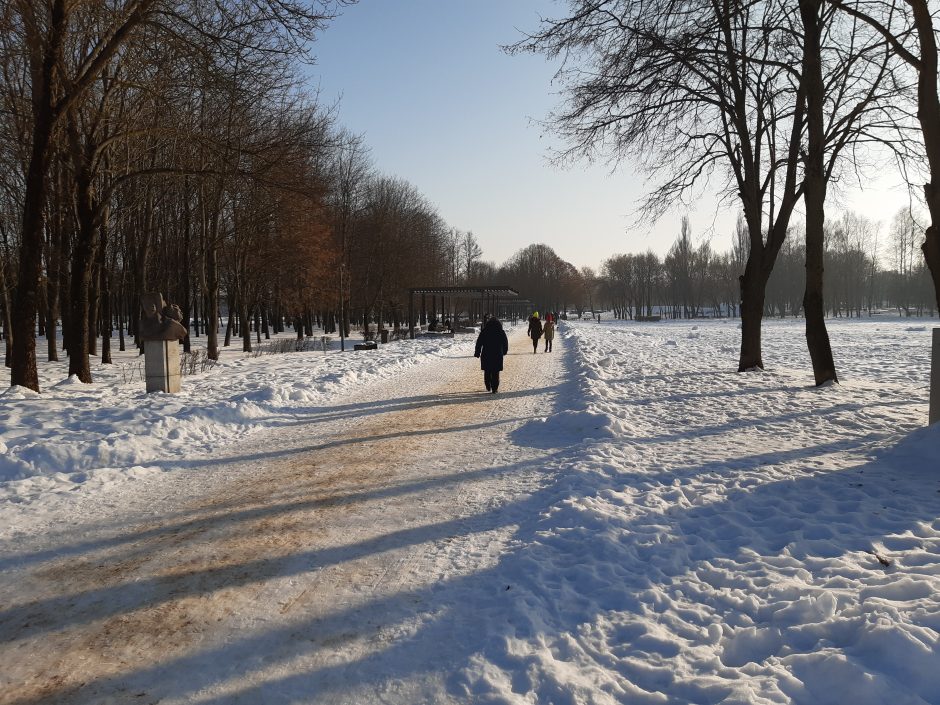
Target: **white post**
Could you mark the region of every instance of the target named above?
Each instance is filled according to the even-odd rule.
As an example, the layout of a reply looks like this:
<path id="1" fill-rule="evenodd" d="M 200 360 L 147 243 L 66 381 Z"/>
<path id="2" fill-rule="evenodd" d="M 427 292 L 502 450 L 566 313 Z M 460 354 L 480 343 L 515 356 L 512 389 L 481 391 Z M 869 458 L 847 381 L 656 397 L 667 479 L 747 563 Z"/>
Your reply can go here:
<path id="1" fill-rule="evenodd" d="M 157 392 L 178 393 L 181 388 L 179 342 L 174 340 L 148 340 L 144 342 L 146 381 L 146 392 Z"/>
<path id="2" fill-rule="evenodd" d="M 930 424 L 940 421 L 940 328 L 934 328 L 932 332 L 932 356 L 930 390 L 929 423 Z"/>

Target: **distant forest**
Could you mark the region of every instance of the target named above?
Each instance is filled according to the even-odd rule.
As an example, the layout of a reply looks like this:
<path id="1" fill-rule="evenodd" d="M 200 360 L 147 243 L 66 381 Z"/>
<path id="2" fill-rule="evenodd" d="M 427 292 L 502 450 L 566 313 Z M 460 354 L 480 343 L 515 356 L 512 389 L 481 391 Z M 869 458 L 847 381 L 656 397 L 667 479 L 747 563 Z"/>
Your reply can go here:
<path id="1" fill-rule="evenodd" d="M 824 217 L 827 182 L 860 167 L 866 148 L 876 143 L 912 175 L 940 170 L 940 128 L 935 31 L 926 0 L 767 0 L 736 3 L 613 0 L 569 3 L 571 16 L 548 21 L 509 51 L 568 57 L 559 78 L 567 101 L 550 120 L 570 146 L 557 160 L 606 157 L 644 169 L 656 185 L 641 210 L 650 221 L 678 206 L 701 177 L 725 181 L 724 199 L 738 199 L 742 216 L 728 250 L 694 237 L 686 220 L 665 258 L 651 252 L 613 255 L 597 270 L 573 267 L 545 244 L 528 245 L 500 266 L 486 260 L 474 234 L 451 226 L 415 185 L 381 172 L 364 141 L 339 125 L 336 109 L 305 88 L 302 69 L 342 2 L 323 0 L 8 0 L 0 11 L 0 324 L 12 383 L 38 390 L 37 355 L 54 360 L 67 353 L 70 374 L 91 382 L 90 356 L 109 362 L 114 332 L 121 347 L 134 345 L 141 293 L 157 290 L 180 307 L 191 337 L 205 336 L 211 359 L 236 336 L 245 351 L 261 336 L 292 326 L 298 336 L 311 333 L 315 325 L 346 332 L 407 324 L 408 287 L 490 283 L 512 286 L 540 309 L 614 310 L 617 315 L 742 316 L 741 370 L 762 366 L 759 325 L 763 316 L 805 315 L 816 381 L 835 379 L 823 315 L 860 316 L 887 307 L 905 314 L 933 314 L 940 257 L 935 223 L 940 214 L 940 188 L 925 184 L 923 217 L 901 212 L 880 226 L 850 213 Z"/>

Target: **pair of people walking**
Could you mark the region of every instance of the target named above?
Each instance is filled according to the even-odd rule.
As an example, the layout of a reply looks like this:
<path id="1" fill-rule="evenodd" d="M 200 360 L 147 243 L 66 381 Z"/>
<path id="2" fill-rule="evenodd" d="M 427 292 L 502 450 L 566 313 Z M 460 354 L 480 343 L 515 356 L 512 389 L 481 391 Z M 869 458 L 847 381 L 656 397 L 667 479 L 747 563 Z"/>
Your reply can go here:
<path id="1" fill-rule="evenodd" d="M 544 324 L 539 317 L 538 311 L 535 311 L 529 320 L 529 325 L 527 334 L 532 341 L 534 355 L 537 351 L 539 339 L 544 335 L 545 341 L 545 347 L 544 352 L 551 352 L 553 342 L 555 327 L 555 320 L 551 313 L 547 315 Z"/>

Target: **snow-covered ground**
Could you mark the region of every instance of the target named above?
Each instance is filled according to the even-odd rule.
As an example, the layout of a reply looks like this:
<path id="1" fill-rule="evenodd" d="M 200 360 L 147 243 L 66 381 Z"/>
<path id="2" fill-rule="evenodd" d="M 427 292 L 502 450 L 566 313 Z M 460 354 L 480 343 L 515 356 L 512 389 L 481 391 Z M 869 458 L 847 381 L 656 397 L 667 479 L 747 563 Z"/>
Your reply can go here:
<path id="1" fill-rule="evenodd" d="M 667 703 L 940 704 L 940 426 L 926 429 L 931 322 L 876 318 L 828 323 L 841 384 L 814 389 L 800 321 L 767 321 L 764 333 L 765 372 L 734 373 L 740 332 L 736 321 L 625 323 L 569 322 L 552 356 L 509 357 L 501 395 L 480 397 L 470 338 L 394 343 L 366 355 L 303 353 L 257 358 L 232 356 L 219 368 L 186 380 L 182 396 L 150 395 L 112 378 L 90 387 L 64 382 L 37 396 L 15 389 L 0 397 L 0 459 L 7 501 L 0 504 L 0 538 L 8 577 L 0 582 L 0 644 L 8 639 L 18 673 L 29 672 L 29 645 L 73 649 L 71 630 L 138 621 L 149 599 L 173 605 L 177 591 L 209 615 L 240 604 L 238 628 L 215 635 L 186 625 L 185 653 L 131 668 L 129 652 L 108 653 L 95 687 L 116 702 L 208 703 L 294 702 Z M 282 492 L 260 487 L 248 510 L 231 493 L 205 506 L 270 523 L 300 482 L 330 476 L 308 441 L 315 435 L 321 454 L 339 448 L 355 461 L 327 483 L 326 499 L 288 501 L 289 512 L 314 507 L 273 544 L 263 537 L 263 524 L 237 530 L 263 545 L 262 561 L 234 551 L 237 563 L 195 571 L 200 562 L 160 527 L 171 525 L 205 543 L 224 529 L 200 515 L 167 512 L 161 503 L 215 475 L 227 487 L 289 468 Z M 255 459 L 236 474 L 205 461 L 248 439 Z M 18 698 L 15 678 L 0 702 L 100 702 L 99 691 L 60 691 L 59 700 Z M 147 528 L 118 534 L 138 506 L 147 508 Z M 124 565 L 153 550 L 151 579 Z M 117 582 L 93 590 L 95 564 Z M 177 583 L 171 560 L 183 560 L 188 581 Z M 254 591 L 238 603 L 232 595 L 247 584 Z"/>
<path id="2" fill-rule="evenodd" d="M 644 324 L 573 324 L 567 328 L 583 396 L 561 413 L 519 429 L 527 437 L 564 441 L 576 418 L 596 421 L 596 436 L 554 460 L 557 480 L 539 500 L 541 515 L 520 528 L 518 553 L 502 562 L 503 579 L 514 584 L 515 601 L 489 617 L 494 636 L 465 672 L 469 690 L 484 702 L 755 703 L 940 703 L 940 426 L 925 430 L 931 326 L 897 321 L 829 322 L 842 385 L 813 389 L 801 322 L 767 322 L 764 337 L 766 373 L 735 374 L 733 367 L 739 331 L 735 322 Z"/>
<path id="3" fill-rule="evenodd" d="M 181 394 L 146 394 L 141 356 L 132 348 L 124 353 L 114 352 L 114 365 L 93 364 L 93 385 L 82 384 L 75 377 L 67 378 L 67 362 L 41 363 L 40 395 L 19 386 L 0 391 L 0 501 L 30 501 L 47 493 L 73 491 L 77 485 L 104 486 L 162 471 L 197 465 L 222 447 L 246 438 L 252 433 L 289 424 L 301 415 L 324 404 L 337 395 L 353 391 L 372 380 L 385 379 L 447 352 L 462 339 L 424 338 L 381 346 L 381 351 L 352 351 L 354 340 L 346 342 L 346 353 L 339 353 L 339 340 L 333 337 L 323 349 L 292 353 L 255 355 L 241 352 L 241 340 L 222 350 L 218 366 L 184 377 Z M 273 346 L 269 341 L 255 344 L 258 353 Z M 199 350 L 204 339 L 194 339 L 194 350 Z M 292 339 L 291 333 L 274 339 Z"/>

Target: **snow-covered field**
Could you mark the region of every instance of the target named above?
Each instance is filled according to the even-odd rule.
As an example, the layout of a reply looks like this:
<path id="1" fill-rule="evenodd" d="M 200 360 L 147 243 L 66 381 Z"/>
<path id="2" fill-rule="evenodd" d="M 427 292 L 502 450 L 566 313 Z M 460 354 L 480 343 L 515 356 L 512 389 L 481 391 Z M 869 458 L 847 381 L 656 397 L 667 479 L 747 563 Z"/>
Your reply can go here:
<path id="1" fill-rule="evenodd" d="M 429 542 L 408 547 L 438 573 L 402 576 L 379 601 L 361 590 L 362 605 L 334 625 L 337 633 L 356 632 L 353 619 L 381 626 L 386 612 L 401 620 L 401 604 L 416 612 L 404 623 L 374 627 L 401 636 L 377 641 L 341 669 L 343 638 L 309 670 L 311 642 L 301 638 L 292 650 L 271 635 L 251 642 L 290 652 L 268 671 L 257 654 L 258 677 L 242 695 L 200 695 L 193 682 L 208 687 L 215 672 L 239 669 L 210 655 L 240 652 L 233 643 L 191 659 L 200 674 L 173 670 L 177 696 L 164 702 L 356 702 L 593 703 L 771 703 L 905 705 L 940 703 L 940 428 L 926 425 L 931 322 L 881 318 L 828 322 L 841 384 L 814 389 L 800 321 L 767 321 L 764 334 L 765 372 L 735 373 L 739 332 L 737 321 L 565 323 L 551 368 L 541 355 L 510 359 L 504 391 L 490 399 L 481 439 L 507 465 L 452 476 L 476 489 L 461 521 L 423 527 Z M 305 413 L 329 409 L 337 395 L 400 380 L 406 386 L 453 368 L 473 344 L 471 337 L 395 343 L 368 354 L 307 352 L 249 359 L 231 352 L 221 367 L 185 380 L 183 395 L 145 395 L 141 383 L 125 384 L 115 376 L 90 386 L 47 379 L 42 396 L 14 389 L 0 396 L 0 477 L 7 501 L 0 503 L 0 536 L 9 547 L 77 498 L 115 505 L 138 472 L 158 482 L 153 470 L 202 473 L 201 459 L 255 434 L 301 422 Z M 383 550 L 421 521 L 421 506 L 398 489 L 403 501 L 380 511 L 390 538 L 374 540 Z M 441 692 L 416 699 L 416 674 L 439 674 Z M 349 538 L 334 555 L 357 554 L 362 543 Z M 29 562 L 14 551 L 5 564 L 14 569 Z M 108 589 L 117 594 L 136 595 L 131 582 Z M 0 610 L 0 628 L 6 615 L 29 611 L 21 606 Z M 331 622 L 311 622 L 325 641 Z M 443 455 L 443 469 L 461 461 L 454 453 Z M 273 634 L 304 634 L 292 624 Z M 526 470 L 517 487 L 504 480 Z M 531 390 L 517 371 L 529 370 Z M 268 629 L 260 612 L 254 628 Z M 439 487 L 434 502 L 447 503 Z M 37 544 L 48 555 L 57 547 Z"/>
<path id="2" fill-rule="evenodd" d="M 559 414 L 527 425 L 520 434 L 565 444 L 572 425 L 595 426 L 594 437 L 554 459 L 557 480 L 538 501 L 541 516 L 520 528 L 518 552 L 500 565 L 516 599 L 489 617 L 489 628 L 498 634 L 465 672 L 469 691 L 485 702 L 684 703 L 940 703 L 940 426 L 925 430 L 931 326 L 901 321 L 829 322 L 842 385 L 813 389 L 801 322 L 770 322 L 764 332 L 766 373 L 733 373 L 739 331 L 735 322 L 568 325 L 567 341 L 575 347 L 581 398 Z"/>

